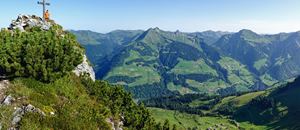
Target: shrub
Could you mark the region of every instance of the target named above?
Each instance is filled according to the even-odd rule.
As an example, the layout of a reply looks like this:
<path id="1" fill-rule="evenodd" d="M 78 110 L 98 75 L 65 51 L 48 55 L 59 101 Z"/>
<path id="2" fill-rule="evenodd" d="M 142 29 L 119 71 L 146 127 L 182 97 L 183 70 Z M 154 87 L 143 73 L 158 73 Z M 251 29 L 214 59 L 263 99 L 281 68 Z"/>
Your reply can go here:
<path id="1" fill-rule="evenodd" d="M 82 58 L 83 50 L 80 46 L 76 40 L 75 36 L 67 32 L 64 32 L 59 25 L 53 25 L 50 30 L 44 31 L 37 27 L 31 28 L 25 32 L 21 32 L 17 30 L 11 31 L 5 30 L 1 30 L 0 35 L 0 72 L 1 76 L 12 78 L 17 77 L 31 77 L 44 82 L 50 82 L 61 77 L 75 68 L 79 64 L 82 62 Z"/>

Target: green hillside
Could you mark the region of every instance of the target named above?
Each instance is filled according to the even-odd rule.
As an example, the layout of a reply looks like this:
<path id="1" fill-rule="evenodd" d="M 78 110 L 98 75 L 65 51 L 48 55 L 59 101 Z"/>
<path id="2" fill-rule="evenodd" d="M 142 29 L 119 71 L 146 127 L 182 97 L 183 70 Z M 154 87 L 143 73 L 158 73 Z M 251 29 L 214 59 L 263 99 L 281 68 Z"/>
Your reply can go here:
<path id="1" fill-rule="evenodd" d="M 264 93 L 264 95 L 256 98 L 250 103 L 240 108 L 234 115 L 235 118 L 240 121 L 247 121 L 259 125 L 263 124 L 267 126 L 271 129 L 300 129 L 299 121 L 300 122 L 299 114 L 300 106 L 298 102 L 300 89 L 299 87 L 300 85 L 299 78 L 294 81 L 294 82 L 287 85 L 278 89 L 268 92 Z"/>
<path id="2" fill-rule="evenodd" d="M 195 127 L 199 129 L 206 129 L 219 123 L 227 124 L 228 122 L 234 126 L 239 126 L 240 129 L 252 129 L 256 130 L 265 129 L 300 129 L 299 122 L 300 122 L 299 113 L 300 106 L 298 102 L 300 89 L 299 90 L 300 81 L 298 77 L 295 81 L 279 87 L 262 91 L 240 94 L 225 97 L 193 94 L 181 96 L 176 96 L 152 99 L 143 101 L 146 106 L 151 107 L 150 111 L 158 121 L 163 122 L 161 119 L 168 119 L 171 123 L 176 124 L 182 128 Z"/>
<path id="3" fill-rule="evenodd" d="M 271 35 L 261 35 L 256 33 L 249 30 L 241 30 L 240 32 L 226 35 L 222 37 L 215 43 L 212 45 L 215 47 L 223 54 L 236 60 L 247 66 L 251 72 L 260 77 L 265 84 L 272 85 L 272 82 L 283 81 L 293 77 L 298 76 L 300 71 L 299 67 L 300 60 L 297 58 L 299 54 L 299 39 L 300 37 L 299 32 L 289 33 L 283 33 Z"/>
<path id="4" fill-rule="evenodd" d="M 129 42 L 130 42 L 143 32 L 144 31 L 135 30 L 131 31 L 117 30 L 106 34 L 98 33 L 90 31 L 78 30 L 80 31 L 71 30 L 69 31 L 75 35 L 76 35 L 78 42 L 87 50 L 86 53 L 91 62 L 94 63 L 95 68 L 97 68 L 97 63 L 101 60 L 105 58 L 106 56 L 116 52 L 118 52 L 119 49 L 123 47 L 123 45 L 128 43 Z"/>
<path id="5" fill-rule="evenodd" d="M 196 129 L 210 129 L 208 128 L 215 129 L 225 129 L 238 130 L 238 128 L 234 122 L 229 119 L 224 118 L 220 117 L 212 117 L 206 116 L 208 117 L 202 117 L 198 115 L 195 115 L 177 112 L 178 111 L 167 110 L 156 108 L 148 108 L 153 115 L 154 118 L 157 119 L 156 121 L 162 124 L 167 120 L 170 122 L 171 126 L 175 124 L 179 130 Z"/>
<path id="6" fill-rule="evenodd" d="M 180 94 L 193 93 L 216 93 L 225 94 L 243 91 L 248 91 L 258 89 L 254 86 L 260 82 L 249 70 L 240 63 L 235 60 L 228 57 L 224 57 L 213 48 L 209 46 L 200 40 L 185 33 L 177 32 L 168 32 L 155 28 L 153 29 L 149 29 L 138 37 L 133 42 L 129 43 L 118 53 L 113 54 L 107 57 L 109 59 L 98 61 L 96 72 L 98 77 L 115 84 L 120 84 L 126 86 L 126 89 L 132 92 L 136 98 L 147 98 L 165 96 L 180 93 Z"/>

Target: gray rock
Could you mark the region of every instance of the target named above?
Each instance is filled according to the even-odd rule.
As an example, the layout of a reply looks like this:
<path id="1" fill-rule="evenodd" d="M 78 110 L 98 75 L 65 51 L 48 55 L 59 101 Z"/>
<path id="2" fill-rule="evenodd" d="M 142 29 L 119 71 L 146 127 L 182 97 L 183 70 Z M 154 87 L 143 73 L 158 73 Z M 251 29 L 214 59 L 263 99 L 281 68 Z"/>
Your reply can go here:
<path id="1" fill-rule="evenodd" d="M 16 129 L 15 127 L 17 127 L 17 126 L 21 120 L 23 116 L 27 113 L 37 113 L 41 115 L 46 116 L 46 114 L 44 112 L 30 104 L 26 106 L 22 106 L 21 108 L 16 108 L 15 112 L 13 114 L 13 118 L 11 122 L 12 127 L 13 125 L 14 127 L 9 128 L 11 129 Z"/>
<path id="2" fill-rule="evenodd" d="M 30 104 L 26 106 L 25 109 L 26 112 L 36 112 L 35 108 L 36 109 L 33 105 L 32 105 Z"/>
<path id="3" fill-rule="evenodd" d="M 93 68 L 91 68 L 93 67 L 89 65 L 88 60 L 86 56 L 87 55 L 84 55 L 83 60 L 83 62 L 77 66 L 73 72 L 78 76 L 82 75 L 83 74 L 89 74 L 89 75 L 94 82 L 95 80 L 95 73 Z"/>
<path id="4" fill-rule="evenodd" d="M 13 113 L 13 117 L 20 115 L 24 115 L 25 113 L 25 111 L 21 108 L 16 108 L 15 112 Z"/>
<path id="5" fill-rule="evenodd" d="M 12 103 L 15 99 L 10 95 L 8 96 L 6 96 L 3 101 L 2 104 L 5 105 L 11 105 Z"/>
<path id="6" fill-rule="evenodd" d="M 17 125 L 21 120 L 21 115 L 16 115 L 18 116 L 13 117 L 13 119 L 11 123 L 13 126 Z"/>
<path id="7" fill-rule="evenodd" d="M 15 30 L 17 29 L 23 32 L 25 31 L 25 28 L 39 27 L 44 30 L 49 30 L 51 26 L 51 23 L 45 21 L 44 22 L 42 18 L 34 15 L 19 15 L 17 19 L 16 20 L 12 20 L 12 23 L 11 23 L 9 28 L 7 29 L 11 30 Z"/>

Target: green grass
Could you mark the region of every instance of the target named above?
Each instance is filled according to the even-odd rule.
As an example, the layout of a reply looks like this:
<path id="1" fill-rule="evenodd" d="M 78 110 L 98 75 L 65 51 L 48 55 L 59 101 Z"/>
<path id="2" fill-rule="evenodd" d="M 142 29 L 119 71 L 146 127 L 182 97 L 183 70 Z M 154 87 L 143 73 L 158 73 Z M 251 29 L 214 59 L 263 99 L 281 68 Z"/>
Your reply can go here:
<path id="1" fill-rule="evenodd" d="M 231 83 L 231 85 L 237 86 L 241 86 L 236 88 L 238 88 L 238 91 L 247 91 L 247 87 L 254 85 L 254 81 L 255 81 L 254 77 L 246 67 L 247 66 L 243 65 L 240 63 L 231 58 L 227 57 L 221 57 L 223 58 L 219 61 L 218 62 L 220 65 L 228 71 L 228 78 Z"/>
<path id="2" fill-rule="evenodd" d="M 130 62 L 130 61 L 142 58 L 143 59 L 146 61 L 149 61 L 157 59 L 155 58 L 157 57 L 149 56 L 144 56 L 140 55 L 140 53 L 136 51 L 132 50 L 130 50 L 130 56 L 129 57 L 125 59 L 125 64 L 126 62 Z M 143 49 L 145 47 L 141 46 L 137 46 L 137 48 Z"/>
<path id="3" fill-rule="evenodd" d="M 265 93 L 265 91 L 259 91 L 261 92 L 256 92 L 250 93 L 240 96 L 237 97 L 231 100 L 231 101 L 236 102 L 237 102 L 237 107 L 240 107 L 249 103 L 252 99 L 261 95 Z"/>
<path id="4" fill-rule="evenodd" d="M 160 78 L 161 78 L 159 74 L 154 70 L 154 68 L 146 66 L 141 66 L 136 64 L 136 63 L 132 63 L 134 64 L 120 66 L 115 68 L 111 71 L 108 74 L 104 79 L 107 79 L 112 76 L 124 76 L 135 77 L 139 77 L 136 81 L 130 84 L 127 85 L 131 86 L 134 86 L 146 84 L 150 84 L 160 82 Z"/>
<path id="5" fill-rule="evenodd" d="M 78 129 L 82 128 L 91 129 L 96 129 L 99 123 L 103 123 L 103 127 L 109 127 L 104 120 L 108 116 L 109 112 L 107 108 L 100 103 L 94 98 L 89 95 L 86 88 L 82 83 L 80 78 L 72 74 L 69 74 L 53 82 L 49 83 L 44 83 L 34 80 L 36 79 L 22 78 L 18 78 L 11 81 L 11 86 L 6 92 L 19 100 L 14 101 L 11 107 L 22 107 L 20 106 L 31 104 L 37 108 L 41 109 L 47 116 L 42 117 L 38 114 L 28 113 L 23 117 L 21 122 L 20 129 L 49 129 L 58 127 L 62 129 L 67 129 L 61 127 L 67 127 L 71 129 Z M 10 118 L 12 114 L 13 108 L 8 108 L 0 106 L 0 121 L 3 120 L 1 116 L 4 114 L 5 120 L 10 122 L 12 120 Z M 94 111 L 98 111 L 98 115 L 93 114 Z M 55 112 L 55 116 L 51 116 L 51 112 Z M 4 126 L 7 127 L 7 122 L 4 121 Z"/>
<path id="6" fill-rule="evenodd" d="M 185 130 L 190 127 L 190 128 L 194 128 L 196 127 L 199 129 L 216 128 L 216 125 L 220 127 L 216 129 L 220 129 L 222 127 L 223 129 L 227 128 L 231 130 L 239 129 L 234 125 L 234 124 L 229 121 L 230 120 L 225 118 L 219 117 L 201 117 L 197 115 L 188 114 L 176 112 L 176 111 L 160 109 L 158 108 L 148 108 L 157 122 L 161 122 L 162 124 L 165 120 L 169 120 L 170 122 L 170 124 L 176 124 L 180 130 Z M 223 126 L 220 125 L 222 124 Z"/>
<path id="7" fill-rule="evenodd" d="M 194 92 L 195 91 L 188 89 L 190 88 L 183 87 L 179 85 L 176 85 L 172 82 L 170 82 L 170 84 L 169 82 L 167 86 L 169 90 L 173 91 L 177 91 L 181 94 L 183 95 L 186 94 Z"/>
<path id="8" fill-rule="evenodd" d="M 14 111 L 13 106 L 4 106 L 0 105 L 0 122 L 2 123 L 1 126 L 2 124 L 2 129 L 5 130 L 3 129 L 8 129 L 10 127 L 13 113 Z"/>
<path id="9" fill-rule="evenodd" d="M 193 87 L 198 89 L 201 92 L 212 93 L 217 92 L 215 91 L 221 88 L 226 88 L 224 87 L 228 86 L 224 81 L 220 80 L 216 81 L 212 81 L 210 80 L 206 82 L 201 83 L 197 81 L 193 80 L 188 80 L 190 79 L 186 80 L 187 83 Z"/>
<path id="10" fill-rule="evenodd" d="M 265 91 L 258 91 L 260 92 L 255 92 L 246 94 L 239 96 L 231 96 L 223 98 L 220 103 L 216 104 L 213 109 L 213 110 L 217 110 L 219 107 L 223 107 L 222 106 L 231 102 L 234 102 L 235 104 L 234 108 L 235 107 L 240 107 L 249 103 L 252 99 L 261 95 L 265 94 Z"/>
<path id="11" fill-rule="evenodd" d="M 260 69 L 266 66 L 267 66 L 266 63 L 268 61 L 265 57 L 265 59 L 261 59 L 255 62 L 254 65 L 254 67 L 257 68 L 255 69 L 259 71 Z"/>
<path id="12" fill-rule="evenodd" d="M 260 80 L 261 79 L 264 84 L 265 82 L 265 84 L 270 86 L 273 85 L 278 82 L 278 81 L 273 78 L 268 74 L 263 74 L 265 75 L 260 76 Z"/>
<path id="13" fill-rule="evenodd" d="M 75 76 L 66 76 L 58 80 L 53 83 L 47 84 L 42 83 L 32 79 L 22 79 L 24 78 L 18 79 L 13 81 L 13 85 L 10 89 L 8 93 L 10 93 L 15 97 L 25 97 L 27 98 L 19 102 L 21 102 L 27 104 L 31 104 L 41 109 L 48 114 L 50 114 L 50 112 L 55 112 L 55 111 L 54 107 L 62 101 L 61 97 L 63 97 L 69 99 L 75 100 L 79 103 L 86 101 L 89 101 L 90 99 L 84 88 L 79 81 Z M 71 81 L 70 78 L 74 78 Z M 73 81 L 78 81 L 76 82 Z"/>
<path id="14" fill-rule="evenodd" d="M 122 66 L 115 67 L 114 69 L 110 71 L 104 79 L 108 79 L 109 77 L 118 76 L 122 76 L 135 77 L 133 78 L 138 77 L 135 82 L 128 84 L 127 84 L 124 82 L 120 82 L 117 84 L 127 85 L 133 87 L 131 86 L 136 86 L 140 85 L 157 83 L 160 82 L 161 77 L 160 76 L 152 66 L 153 65 L 148 66 L 144 66 L 142 62 L 134 62 L 130 64 L 125 64 L 126 62 L 130 62 L 130 61 L 142 58 L 143 59 L 146 61 L 150 61 L 155 59 L 157 57 L 147 56 L 141 56 L 139 52 L 132 50 L 130 52 L 130 56 L 127 58 L 125 60 Z"/>
<path id="15" fill-rule="evenodd" d="M 181 59 L 179 59 L 179 63 L 170 71 L 177 74 L 210 74 L 216 76 L 218 75 L 216 71 L 217 70 L 215 70 L 206 64 L 204 60 L 202 59 L 201 59 L 197 61 L 188 61 Z"/>

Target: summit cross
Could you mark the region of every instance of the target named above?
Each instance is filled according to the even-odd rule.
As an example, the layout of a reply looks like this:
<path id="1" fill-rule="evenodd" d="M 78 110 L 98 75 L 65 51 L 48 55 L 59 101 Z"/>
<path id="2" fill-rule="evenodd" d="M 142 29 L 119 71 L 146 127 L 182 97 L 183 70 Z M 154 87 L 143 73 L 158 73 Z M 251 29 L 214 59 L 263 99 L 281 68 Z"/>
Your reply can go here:
<path id="1" fill-rule="evenodd" d="M 43 6 L 43 16 L 42 14 L 43 17 L 44 22 L 45 20 L 45 16 L 46 6 L 50 6 L 50 3 L 47 3 L 46 0 L 41 0 L 43 1 L 39 1 L 37 2 L 38 4 Z"/>

